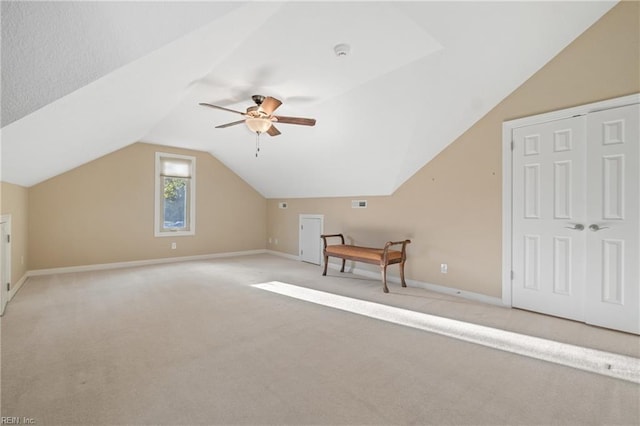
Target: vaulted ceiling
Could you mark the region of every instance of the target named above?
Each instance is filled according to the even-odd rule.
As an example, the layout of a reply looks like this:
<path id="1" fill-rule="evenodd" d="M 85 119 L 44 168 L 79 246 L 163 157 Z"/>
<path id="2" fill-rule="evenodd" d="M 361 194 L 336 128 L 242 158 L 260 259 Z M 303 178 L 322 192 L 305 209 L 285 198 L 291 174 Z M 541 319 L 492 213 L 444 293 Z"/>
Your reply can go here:
<path id="1" fill-rule="evenodd" d="M 1 2 L 2 26 L 2 180 L 28 187 L 138 141 L 210 152 L 267 198 L 310 197 L 390 194 L 616 4 L 612 2 L 211 2 Z M 260 136 L 261 154 L 255 158 L 256 136 L 243 125 L 216 130 L 215 126 L 240 119 L 238 115 L 197 105 L 202 101 L 242 111 L 252 104 L 251 94 L 271 95 L 283 101 L 276 114 L 317 118 L 316 127 L 279 124 L 280 136 Z M 340 43 L 350 44 L 350 55 L 337 57 L 333 47 Z"/>

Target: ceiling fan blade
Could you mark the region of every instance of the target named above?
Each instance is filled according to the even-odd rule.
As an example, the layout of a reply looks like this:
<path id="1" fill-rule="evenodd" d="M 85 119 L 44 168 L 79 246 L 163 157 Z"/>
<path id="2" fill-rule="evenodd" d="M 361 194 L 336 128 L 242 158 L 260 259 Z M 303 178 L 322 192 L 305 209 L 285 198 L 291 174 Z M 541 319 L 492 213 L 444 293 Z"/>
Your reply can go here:
<path id="1" fill-rule="evenodd" d="M 271 136 L 276 136 L 281 134 L 281 132 L 272 124 L 270 128 L 267 131 L 267 133 Z"/>
<path id="2" fill-rule="evenodd" d="M 260 106 L 260 110 L 261 108 L 266 114 L 271 115 L 282 103 L 281 101 L 275 98 L 268 96 L 263 101 Z"/>
<path id="3" fill-rule="evenodd" d="M 221 125 L 214 127 L 217 128 L 224 128 L 232 126 L 243 123 L 246 121 L 244 120 L 241 120 L 237 121 Z"/>
<path id="4" fill-rule="evenodd" d="M 311 118 L 293 117 L 279 116 L 275 116 L 275 119 L 276 117 L 278 123 L 293 124 L 300 125 L 313 126 L 316 124 L 316 120 Z"/>
<path id="5" fill-rule="evenodd" d="M 230 112 L 235 113 L 242 115 L 245 115 L 245 113 L 238 111 L 215 105 L 210 104 L 206 103 L 199 103 L 199 105 L 206 106 L 216 109 L 218 109 Z"/>

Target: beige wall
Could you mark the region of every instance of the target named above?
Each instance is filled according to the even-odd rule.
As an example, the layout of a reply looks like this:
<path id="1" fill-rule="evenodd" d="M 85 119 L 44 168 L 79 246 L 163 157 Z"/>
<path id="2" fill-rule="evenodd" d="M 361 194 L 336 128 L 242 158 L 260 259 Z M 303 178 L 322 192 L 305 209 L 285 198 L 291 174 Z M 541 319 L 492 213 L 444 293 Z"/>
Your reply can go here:
<path id="1" fill-rule="evenodd" d="M 325 214 L 325 233 L 344 233 L 358 244 L 381 244 L 390 239 L 411 238 L 406 272 L 408 278 L 424 282 L 452 287 L 501 298 L 501 211 L 502 123 L 507 120 L 640 92 L 640 2 L 621 2 L 556 57 L 406 182 L 391 196 L 288 200 L 288 210 L 278 209 L 277 202 L 285 200 L 267 200 L 267 232 L 269 237 L 278 239 L 278 245 L 268 244 L 270 249 L 296 255 L 298 251 L 298 213 Z M 350 209 L 350 199 L 369 199 L 368 209 Z M 444 275 L 440 273 L 440 263 L 448 263 L 449 273 Z"/>
<path id="2" fill-rule="evenodd" d="M 28 269 L 29 264 L 28 251 L 28 189 L 20 186 L 8 183 L 1 182 L 1 215 L 11 214 L 11 244 L 12 248 L 11 259 L 11 278 L 12 288 L 16 285 L 20 279 L 24 277 Z"/>
<path id="3" fill-rule="evenodd" d="M 266 227 L 266 201 L 263 197 L 216 159 L 207 153 L 137 143 L 29 188 L 29 270 L 37 269 L 185 256 L 259 249 L 265 249 Z M 154 237 L 154 189 L 155 155 L 157 151 L 196 156 L 196 236 Z M 171 242 L 177 242 L 177 250 L 170 250 Z"/>

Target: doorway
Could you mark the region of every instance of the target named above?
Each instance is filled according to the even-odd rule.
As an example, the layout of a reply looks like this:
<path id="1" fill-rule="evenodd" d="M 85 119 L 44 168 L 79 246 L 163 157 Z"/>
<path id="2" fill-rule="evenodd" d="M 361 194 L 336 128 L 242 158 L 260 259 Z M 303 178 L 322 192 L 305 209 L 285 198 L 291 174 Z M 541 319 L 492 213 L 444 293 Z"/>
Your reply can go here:
<path id="1" fill-rule="evenodd" d="M 321 265 L 322 261 L 322 244 L 320 236 L 323 234 L 323 226 L 324 216 L 322 215 L 310 214 L 299 214 L 299 248 L 300 260 L 317 265 Z"/>
<path id="2" fill-rule="evenodd" d="M 640 191 L 640 104 L 640 96 L 633 96 L 507 122 L 503 126 L 505 142 L 509 149 L 505 156 L 504 182 L 505 216 L 503 259 L 508 275 L 503 278 L 503 301 L 509 305 L 623 331 L 640 334 L 640 248 L 640 208 L 638 198 Z"/>

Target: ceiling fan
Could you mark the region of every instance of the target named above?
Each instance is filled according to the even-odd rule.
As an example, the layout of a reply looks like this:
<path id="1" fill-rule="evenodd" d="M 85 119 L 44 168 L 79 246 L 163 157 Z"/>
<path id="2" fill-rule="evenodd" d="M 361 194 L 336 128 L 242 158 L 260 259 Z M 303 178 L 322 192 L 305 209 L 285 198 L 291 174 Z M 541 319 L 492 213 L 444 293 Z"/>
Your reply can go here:
<path id="1" fill-rule="evenodd" d="M 200 103 L 200 105 L 231 112 L 244 116 L 244 119 L 216 126 L 216 128 L 224 128 L 243 123 L 247 125 L 250 130 L 258 134 L 267 133 L 271 136 L 276 136 L 282 134 L 274 125 L 275 122 L 279 123 L 311 126 L 315 126 L 316 120 L 311 118 L 293 117 L 281 116 L 273 115 L 273 112 L 283 103 L 279 100 L 269 96 L 253 95 L 252 98 L 256 105 L 248 107 L 246 112 L 239 111 L 207 103 Z"/>

